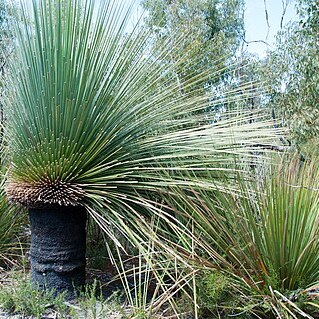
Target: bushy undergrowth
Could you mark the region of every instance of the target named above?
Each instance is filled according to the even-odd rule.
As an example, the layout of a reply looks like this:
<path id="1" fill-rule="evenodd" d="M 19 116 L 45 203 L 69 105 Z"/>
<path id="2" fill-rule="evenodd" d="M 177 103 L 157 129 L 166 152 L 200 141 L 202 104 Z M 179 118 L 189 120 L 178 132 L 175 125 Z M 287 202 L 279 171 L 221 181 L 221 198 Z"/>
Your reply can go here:
<path id="1" fill-rule="evenodd" d="M 44 314 L 53 311 L 67 316 L 68 308 L 65 304 L 63 295 L 60 295 L 56 298 L 52 292 L 40 292 L 32 287 L 27 277 L 21 273 L 13 273 L 12 276 L 8 277 L 6 281 L 0 285 L 0 308 L 6 311 L 10 314 L 14 314 L 17 313 L 23 317 L 26 316 L 34 316 L 37 318 L 41 319 Z"/>
<path id="2" fill-rule="evenodd" d="M 113 295 L 106 299 L 102 296 L 100 284 L 96 279 L 92 284 L 84 286 L 83 291 L 78 293 L 78 298 L 72 302 L 66 302 L 63 294 L 56 296 L 53 292 L 47 291 L 40 291 L 31 286 L 28 276 L 22 271 L 15 272 L 10 272 L 0 284 L 0 308 L 9 315 L 17 315 L 22 318 L 29 316 L 39 319 L 46 318 L 81 319 L 79 318 L 92 319 L 113 318 L 117 319 L 126 318 L 130 318 L 129 313 L 125 313 L 123 305 L 121 305 L 116 295 Z"/>

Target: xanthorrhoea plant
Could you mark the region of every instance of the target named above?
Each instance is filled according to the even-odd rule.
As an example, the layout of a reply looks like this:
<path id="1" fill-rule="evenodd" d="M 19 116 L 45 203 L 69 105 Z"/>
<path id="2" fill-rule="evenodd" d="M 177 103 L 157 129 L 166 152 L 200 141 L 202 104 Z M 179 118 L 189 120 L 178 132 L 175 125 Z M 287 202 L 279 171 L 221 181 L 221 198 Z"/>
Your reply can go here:
<path id="1" fill-rule="evenodd" d="M 154 204 L 164 187 L 178 185 L 188 185 L 194 187 L 205 187 L 209 182 L 203 176 L 207 169 L 219 171 L 225 166 L 230 167 L 229 153 L 238 155 L 249 161 L 253 151 L 261 145 L 272 143 L 276 133 L 272 125 L 259 116 L 250 115 L 250 121 L 246 121 L 247 115 L 231 117 L 216 122 L 215 114 L 202 114 L 207 107 L 221 103 L 221 98 L 189 92 L 186 88 L 201 80 L 206 74 L 189 79 L 181 88 L 174 75 L 175 64 L 162 63 L 174 48 L 164 44 L 160 54 L 152 54 L 148 32 L 139 27 L 127 34 L 130 11 L 126 1 L 85 1 L 33 0 L 33 14 L 28 14 L 27 8 L 23 8 L 22 20 L 16 26 L 16 48 L 15 55 L 10 64 L 10 74 L 5 112 L 7 119 L 5 136 L 8 146 L 8 176 L 6 191 L 10 200 L 30 208 L 33 234 L 31 254 L 33 274 L 33 280 L 42 286 L 47 285 L 58 290 L 62 287 L 72 290 L 72 280 L 83 283 L 84 273 L 84 252 L 86 211 L 106 232 L 112 224 L 129 237 L 139 239 L 136 223 L 147 212 L 159 212 L 160 208 Z M 245 86 L 228 94 L 228 101 L 245 98 Z M 58 252 L 50 251 L 48 241 L 53 235 Z M 190 179 L 182 172 L 198 171 L 197 177 Z M 82 245 L 79 252 L 79 243 L 72 242 L 73 248 L 60 246 L 68 246 L 74 235 Z M 63 224 L 68 224 L 67 228 L 56 234 L 55 227 L 61 228 Z M 71 257 L 64 249 L 78 251 Z M 42 252 L 48 254 L 43 260 Z M 81 220 L 81 224 L 76 226 L 77 220 Z"/>
<path id="2" fill-rule="evenodd" d="M 171 196 L 171 205 L 175 212 L 174 218 L 166 216 L 165 225 L 171 225 L 171 237 L 166 242 L 166 251 L 188 264 L 192 271 L 220 272 L 228 277 L 231 283 L 228 288 L 228 301 L 220 300 L 220 304 L 215 304 L 216 300 L 211 300 L 211 308 L 217 309 L 228 314 L 243 313 L 247 314 L 252 313 L 258 318 L 295 318 L 299 317 L 312 318 L 304 312 L 308 304 L 318 308 L 317 301 L 310 303 L 317 295 L 319 272 L 319 258 L 318 254 L 319 244 L 318 210 L 319 198 L 319 172 L 317 160 L 302 162 L 298 159 L 288 159 L 270 169 L 265 180 L 248 184 L 241 179 L 241 190 L 239 194 L 229 194 L 217 190 L 193 192 L 192 196 L 183 190 L 178 193 L 175 189 L 175 196 Z M 153 238 L 167 231 L 160 227 Z M 163 236 L 159 242 L 165 248 Z M 145 226 L 141 225 L 147 233 Z M 203 280 L 199 275 L 198 280 Z"/>

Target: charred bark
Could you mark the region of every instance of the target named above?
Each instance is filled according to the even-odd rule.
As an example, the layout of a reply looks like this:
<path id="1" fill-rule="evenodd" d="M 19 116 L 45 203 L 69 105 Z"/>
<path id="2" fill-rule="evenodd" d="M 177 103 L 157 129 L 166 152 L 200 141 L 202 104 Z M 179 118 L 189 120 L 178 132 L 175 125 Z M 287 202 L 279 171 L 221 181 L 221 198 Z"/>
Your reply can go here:
<path id="1" fill-rule="evenodd" d="M 75 295 L 75 290 L 79 290 L 85 283 L 85 264 L 86 242 L 86 231 L 87 213 L 83 207 L 62 207 L 58 207 L 43 209 L 29 209 L 29 216 L 31 227 L 31 247 L 30 251 L 31 267 L 31 282 L 34 287 L 41 290 L 53 291 L 56 295 L 64 292 L 67 299 L 72 299 Z"/>

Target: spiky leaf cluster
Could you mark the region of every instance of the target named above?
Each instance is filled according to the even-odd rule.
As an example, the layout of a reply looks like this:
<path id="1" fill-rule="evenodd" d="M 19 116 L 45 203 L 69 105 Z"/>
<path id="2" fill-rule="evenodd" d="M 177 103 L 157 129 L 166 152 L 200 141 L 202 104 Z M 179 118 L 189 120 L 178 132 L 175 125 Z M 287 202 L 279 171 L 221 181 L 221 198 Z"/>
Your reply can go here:
<path id="1" fill-rule="evenodd" d="M 5 110 L 7 118 L 6 129 L 8 178 L 6 190 L 10 199 L 26 206 L 73 205 L 84 205 L 103 228 L 110 222 L 120 226 L 122 231 L 125 227 L 125 220 L 133 220 L 145 210 L 153 209 L 158 196 L 166 186 L 182 185 L 194 187 L 204 187 L 216 185 L 204 177 L 207 170 L 218 171 L 231 167 L 230 154 L 240 156 L 242 162 L 247 161 L 259 146 L 272 143 L 276 137 L 275 129 L 263 116 L 251 114 L 247 115 L 205 114 L 200 111 L 226 100 L 245 99 L 252 92 L 247 92 L 245 86 L 218 97 L 208 93 L 204 94 L 191 90 L 181 90 L 178 82 L 173 75 L 175 69 L 182 60 L 168 63 L 170 53 L 175 48 L 164 43 L 161 49 L 152 52 L 149 33 L 139 25 L 129 31 L 129 25 L 131 10 L 126 1 L 101 1 L 87 0 L 63 2 L 56 0 L 33 0 L 31 15 L 28 8 L 23 9 L 22 21 L 16 24 L 16 53 L 10 64 L 10 75 Z M 184 83 L 184 89 L 202 81 L 206 74 L 197 74 Z M 190 179 L 189 171 L 197 171 L 196 176 Z"/>

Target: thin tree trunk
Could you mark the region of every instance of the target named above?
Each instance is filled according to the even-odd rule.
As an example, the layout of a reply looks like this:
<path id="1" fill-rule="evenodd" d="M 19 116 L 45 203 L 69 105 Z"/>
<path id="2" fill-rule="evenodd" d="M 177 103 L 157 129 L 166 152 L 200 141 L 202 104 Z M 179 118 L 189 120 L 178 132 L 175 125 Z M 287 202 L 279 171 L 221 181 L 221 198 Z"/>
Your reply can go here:
<path id="1" fill-rule="evenodd" d="M 31 247 L 30 251 L 31 265 L 31 282 L 34 287 L 41 290 L 48 290 L 58 294 L 65 292 L 66 298 L 71 299 L 74 297 L 74 291 L 80 289 L 85 283 L 85 264 L 86 242 L 86 229 L 87 213 L 83 207 L 73 207 L 58 207 L 43 209 L 29 209 L 29 216 L 31 227 Z"/>

